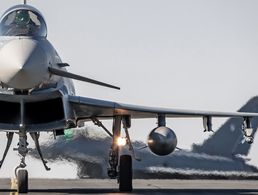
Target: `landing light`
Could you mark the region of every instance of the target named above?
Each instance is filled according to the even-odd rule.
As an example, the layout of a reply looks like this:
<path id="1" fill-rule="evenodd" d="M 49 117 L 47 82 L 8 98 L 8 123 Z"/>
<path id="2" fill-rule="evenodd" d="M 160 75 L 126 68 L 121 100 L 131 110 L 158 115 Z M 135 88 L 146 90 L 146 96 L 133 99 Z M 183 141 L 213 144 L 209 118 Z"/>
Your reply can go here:
<path id="1" fill-rule="evenodd" d="M 126 138 L 120 137 L 118 137 L 117 140 L 117 145 L 120 146 L 125 146 L 127 142 Z"/>
<path id="2" fill-rule="evenodd" d="M 150 138 L 147 142 L 149 143 L 147 144 L 153 144 L 155 142 L 151 139 Z"/>

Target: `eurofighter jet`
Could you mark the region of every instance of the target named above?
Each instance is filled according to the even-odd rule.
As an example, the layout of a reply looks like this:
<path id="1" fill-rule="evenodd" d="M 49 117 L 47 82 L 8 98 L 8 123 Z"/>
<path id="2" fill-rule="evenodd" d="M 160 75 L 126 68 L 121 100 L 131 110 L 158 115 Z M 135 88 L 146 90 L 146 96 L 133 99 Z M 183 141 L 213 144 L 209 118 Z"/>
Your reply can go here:
<path id="1" fill-rule="evenodd" d="M 1 89 L 0 98 L 0 128 L 7 133 L 7 143 L 2 160 L 0 162 L 0 167 L 2 166 L 11 144 L 14 134 L 18 134 L 19 138 L 17 151 L 21 157 L 20 164 L 16 167 L 15 172 L 19 193 L 28 193 L 28 174 L 26 168 L 25 158 L 28 152 L 27 134 L 31 136 L 35 143 L 36 148 L 46 170 L 50 170 L 40 150 L 39 137 L 41 132 L 46 132 L 50 131 L 56 135 L 62 135 L 65 129 L 79 127 L 82 123 L 91 121 L 96 125 L 100 126 L 109 134 L 112 139 L 112 143 L 110 147 L 109 160 L 107 171 L 109 177 L 118 181 L 120 191 L 132 191 L 132 158 L 136 158 L 134 154 L 134 149 L 131 143 L 129 132 L 132 120 L 140 118 L 157 118 L 157 122 L 148 137 L 148 146 L 154 154 L 163 156 L 172 153 L 175 149 L 177 145 L 177 138 L 175 132 L 166 125 L 166 118 L 191 117 L 202 117 L 205 131 L 212 131 L 212 117 L 234 117 L 244 121 L 242 130 L 245 140 L 249 143 L 253 142 L 251 123 L 251 118 L 258 115 L 254 113 L 228 112 L 214 112 L 172 109 L 164 108 L 147 107 L 125 104 L 76 96 L 72 80 L 73 79 L 119 90 L 120 88 L 116 86 L 71 73 L 66 69 L 70 66 L 62 61 L 54 47 L 47 39 L 47 26 L 43 16 L 37 9 L 28 5 L 25 0 L 23 4 L 17 5 L 7 10 L 2 16 L 0 20 L 0 85 Z M 102 124 L 101 120 L 113 120 L 113 126 L 110 131 Z M 121 153 L 120 148 L 122 145 L 131 151 L 130 155 Z M 121 135 L 122 130 L 126 136 L 122 139 Z"/>

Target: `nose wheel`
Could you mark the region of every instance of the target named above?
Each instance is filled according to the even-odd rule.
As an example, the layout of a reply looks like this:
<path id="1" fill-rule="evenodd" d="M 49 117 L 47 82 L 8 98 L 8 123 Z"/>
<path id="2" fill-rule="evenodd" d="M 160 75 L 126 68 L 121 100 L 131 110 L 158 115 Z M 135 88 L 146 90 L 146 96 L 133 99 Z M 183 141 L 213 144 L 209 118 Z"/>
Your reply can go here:
<path id="1" fill-rule="evenodd" d="M 24 169 L 20 169 L 19 171 L 18 169 L 17 176 L 17 189 L 18 193 L 28 193 L 28 171 Z"/>
<path id="2" fill-rule="evenodd" d="M 26 168 L 25 157 L 22 157 L 21 160 L 20 165 L 15 168 L 15 174 L 17 182 L 17 189 L 18 193 L 27 193 L 28 191 L 28 172 L 25 168 L 24 170 L 25 166 Z"/>

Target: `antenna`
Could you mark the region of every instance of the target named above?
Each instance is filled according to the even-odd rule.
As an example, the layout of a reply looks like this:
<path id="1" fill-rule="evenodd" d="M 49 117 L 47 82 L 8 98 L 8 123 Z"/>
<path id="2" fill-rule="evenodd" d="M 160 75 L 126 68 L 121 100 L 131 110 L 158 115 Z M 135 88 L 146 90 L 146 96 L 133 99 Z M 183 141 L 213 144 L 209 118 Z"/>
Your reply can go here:
<path id="1" fill-rule="evenodd" d="M 27 0 L 23 0 L 23 4 L 27 5 L 25 4 L 27 4 Z"/>

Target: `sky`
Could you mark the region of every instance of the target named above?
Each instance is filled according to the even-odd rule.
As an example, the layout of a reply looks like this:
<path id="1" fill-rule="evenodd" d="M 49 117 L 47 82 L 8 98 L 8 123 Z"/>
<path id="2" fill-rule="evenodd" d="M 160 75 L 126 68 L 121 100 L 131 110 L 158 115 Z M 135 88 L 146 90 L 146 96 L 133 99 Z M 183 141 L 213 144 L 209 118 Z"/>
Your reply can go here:
<path id="1" fill-rule="evenodd" d="M 156 107 L 222 111 L 236 111 L 252 97 L 258 95 L 258 84 L 257 80 L 258 68 L 258 1 L 254 0 L 154 0 L 76 0 L 72 1 L 64 0 L 35 0 L 27 2 L 41 11 L 45 17 L 48 27 L 48 38 L 58 52 L 63 61 L 70 64 L 68 71 L 122 87 L 120 91 L 115 90 L 75 81 L 77 95 L 132 104 Z M 203 133 L 202 120 L 198 119 L 167 119 L 168 126 L 175 130 L 178 137 L 178 147 L 190 149 L 192 143 L 200 143 L 211 134 Z M 156 127 L 156 119 L 133 121 L 130 131 L 132 139 L 139 139 L 145 141 L 149 132 Z M 0 13 L 19 2 L 6 0 L 1 0 Z M 258 143 L 255 139 L 250 156 L 258 166 L 257 148 Z M 215 130 L 227 119 L 214 119 L 214 128 Z M 39 170 L 44 171 L 39 162 Z M 9 160 L 14 158 L 10 153 Z M 105 122 L 108 127 L 112 123 Z M 4 175 L 8 176 L 9 172 Z"/>

